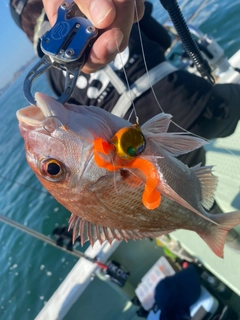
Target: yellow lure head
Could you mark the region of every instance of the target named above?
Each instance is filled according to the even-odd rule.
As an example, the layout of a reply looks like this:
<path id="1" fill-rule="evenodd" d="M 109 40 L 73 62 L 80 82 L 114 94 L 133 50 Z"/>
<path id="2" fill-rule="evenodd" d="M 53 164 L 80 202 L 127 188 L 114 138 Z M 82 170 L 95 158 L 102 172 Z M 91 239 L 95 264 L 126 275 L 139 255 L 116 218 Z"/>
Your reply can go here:
<path id="1" fill-rule="evenodd" d="M 113 144 L 115 147 L 117 155 L 121 158 L 126 160 L 130 160 L 137 156 L 144 151 L 146 145 L 146 141 L 142 133 L 140 126 L 136 125 L 135 125 L 131 127 L 125 127 L 119 130 L 114 136 L 111 140 Z"/>

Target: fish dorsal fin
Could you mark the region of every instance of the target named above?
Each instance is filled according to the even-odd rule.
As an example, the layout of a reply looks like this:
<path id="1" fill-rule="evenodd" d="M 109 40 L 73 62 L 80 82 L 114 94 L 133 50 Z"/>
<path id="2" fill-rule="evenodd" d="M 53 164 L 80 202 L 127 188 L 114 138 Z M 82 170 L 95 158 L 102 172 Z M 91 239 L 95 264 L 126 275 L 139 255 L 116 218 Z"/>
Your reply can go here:
<path id="1" fill-rule="evenodd" d="M 196 166 L 189 169 L 193 171 L 199 180 L 201 185 L 202 197 L 201 203 L 204 208 L 209 210 L 212 206 L 214 202 L 214 197 L 218 182 L 218 178 L 212 174 L 212 166 L 205 166 L 201 167 L 200 164 Z"/>
<path id="2" fill-rule="evenodd" d="M 167 132 L 169 126 L 171 122 L 172 115 L 164 113 L 159 113 L 161 114 L 158 114 L 149 120 L 141 126 L 144 133 L 152 133 L 156 134 L 162 132 Z"/>
<path id="3" fill-rule="evenodd" d="M 195 137 L 185 133 L 162 133 L 158 134 L 146 133 L 145 136 L 146 139 L 149 139 L 158 144 L 166 151 L 172 156 L 178 156 L 192 151 L 196 149 L 201 147 L 207 143 L 206 141 L 200 138 Z"/>
<path id="4" fill-rule="evenodd" d="M 123 240 L 127 241 L 131 239 L 135 240 L 140 239 L 157 237 L 161 235 L 169 233 L 175 230 L 168 230 L 151 232 L 140 232 L 137 230 L 123 230 L 111 228 L 94 224 L 81 218 L 81 217 L 72 214 L 69 221 L 69 229 L 73 227 L 73 244 L 76 239 L 79 235 L 81 238 L 81 245 L 83 246 L 84 243 L 89 240 L 92 247 L 98 239 L 101 245 L 104 241 L 108 241 L 111 244 L 115 240 L 119 241 Z"/>

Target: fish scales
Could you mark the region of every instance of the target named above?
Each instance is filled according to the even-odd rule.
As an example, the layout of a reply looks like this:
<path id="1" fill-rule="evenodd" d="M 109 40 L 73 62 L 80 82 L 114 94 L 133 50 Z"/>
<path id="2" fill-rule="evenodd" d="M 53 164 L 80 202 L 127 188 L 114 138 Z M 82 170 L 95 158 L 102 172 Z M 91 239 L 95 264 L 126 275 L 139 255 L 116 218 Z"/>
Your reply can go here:
<path id="1" fill-rule="evenodd" d="M 185 165 L 181 162 L 175 158 L 169 158 L 164 150 L 161 150 L 161 156 L 163 157 L 158 160 L 158 164 L 160 169 L 163 174 L 164 178 L 169 186 L 177 193 L 183 198 L 187 200 L 191 205 L 196 207 L 196 209 L 199 208 L 202 197 L 201 186 L 199 181 L 194 173 Z M 194 184 L 194 189 L 191 189 L 186 186 Z"/>
<path id="2" fill-rule="evenodd" d="M 156 231 L 162 229 L 170 230 L 168 228 L 174 229 L 183 223 L 181 213 L 183 212 L 182 207 L 164 197 L 163 197 L 160 208 L 150 211 L 144 207 L 141 200 L 144 184 L 137 177 L 130 175 L 126 177 L 122 177 L 121 173 L 117 172 L 114 175 L 107 173 L 99 179 L 92 183 L 81 193 L 82 198 L 79 208 L 69 208 L 72 213 L 77 214 L 83 204 L 84 210 L 91 213 L 91 218 L 88 218 L 89 221 L 102 225 L 104 224 L 104 220 L 109 218 L 110 213 L 111 215 L 108 226 L 113 228 L 130 229 L 137 225 L 138 230 L 145 232 L 149 231 L 149 228 Z M 185 219 L 192 222 L 193 219 L 200 220 L 198 216 L 189 210 L 189 214 L 192 218 Z M 186 226 L 190 229 L 194 228 L 186 222 Z M 173 214 L 169 214 L 169 210 L 172 206 L 171 213 Z M 206 225 L 211 224 L 210 222 L 206 221 Z M 99 211 L 99 215 L 95 215 L 97 211 Z"/>
<path id="3" fill-rule="evenodd" d="M 111 140 L 116 133 L 123 128 L 132 127 L 132 123 L 112 115 L 100 108 L 71 105 L 63 105 L 49 97 L 37 92 L 36 96 L 37 106 L 29 106 L 17 112 L 20 131 L 24 139 L 27 161 L 39 180 L 50 193 L 64 206 L 72 213 L 69 222 L 74 231 L 73 239 L 80 235 L 82 243 L 88 240 L 93 244 L 98 239 L 101 243 L 106 240 L 111 243 L 114 239 L 118 240 L 141 239 L 145 237 L 155 237 L 179 229 L 185 229 L 197 232 L 217 256 L 222 257 L 224 244 L 228 230 L 240 223 L 240 211 L 224 214 L 208 214 L 206 210 L 210 209 L 213 203 L 217 180 L 213 175 L 211 167 L 199 167 L 189 168 L 177 159 L 177 156 L 194 150 L 204 145 L 205 141 L 195 137 L 180 133 L 171 133 L 167 131 L 172 116 L 166 114 L 159 114 L 144 124 L 141 129 L 147 146 L 143 152 L 130 161 L 119 157 L 111 144 Z M 102 147 L 98 149 L 96 142 L 102 141 Z"/>

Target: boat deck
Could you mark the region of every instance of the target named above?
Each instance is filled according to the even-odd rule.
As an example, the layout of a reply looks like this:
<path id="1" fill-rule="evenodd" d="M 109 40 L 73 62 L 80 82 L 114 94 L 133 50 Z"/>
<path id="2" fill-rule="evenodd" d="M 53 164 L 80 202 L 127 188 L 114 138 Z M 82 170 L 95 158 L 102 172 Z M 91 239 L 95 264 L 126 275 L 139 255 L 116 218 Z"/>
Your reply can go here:
<path id="1" fill-rule="evenodd" d="M 129 241 L 129 243 L 122 242 L 110 257 L 110 260 L 115 260 L 122 264 L 126 269 L 132 271 L 124 288 L 120 288 L 115 284 L 101 276 L 101 274 L 94 279 L 83 292 L 81 296 L 75 299 L 73 304 L 67 299 L 61 304 L 57 297 L 52 296 L 54 300 L 49 307 L 45 306 L 38 316 L 37 320 L 46 319 L 46 312 L 54 312 L 58 310 L 58 316 L 56 315 L 53 319 L 76 320 L 74 319 L 93 320 L 99 319 L 116 320 L 135 320 L 140 319 L 135 312 L 139 309 L 130 302 L 134 295 L 134 291 L 143 276 L 146 272 L 158 259 L 163 253 L 163 249 L 156 245 L 155 241 L 145 240 L 140 241 Z M 219 178 L 219 184 L 216 194 L 216 200 L 218 204 L 224 212 L 234 211 L 240 208 L 240 165 L 239 161 L 240 149 L 239 141 L 240 131 L 240 124 L 233 135 L 224 139 L 218 139 L 207 146 L 207 164 L 213 164 L 217 168 L 215 173 Z M 235 292 L 231 299 L 231 304 L 240 316 L 240 268 L 236 268 L 240 263 L 240 252 L 234 250 L 226 245 L 224 252 L 224 259 L 221 259 L 214 255 L 205 243 L 198 235 L 193 232 L 184 230 L 180 230 L 170 234 L 174 239 L 180 242 L 181 246 L 188 252 L 198 258 L 208 270 L 214 274 Z M 78 295 L 78 288 L 76 286 L 71 287 L 71 291 L 76 290 L 76 295 Z M 236 229 L 240 233 L 240 224 Z M 81 273 L 81 268 L 78 268 L 78 272 Z"/>
<path id="2" fill-rule="evenodd" d="M 130 303 L 130 301 L 134 294 L 134 290 L 142 277 L 146 272 L 162 254 L 162 249 L 149 240 L 143 240 L 134 242 L 122 243 L 112 255 L 111 260 L 116 260 L 124 265 L 127 270 L 134 270 L 129 277 L 128 285 L 122 290 L 109 281 L 101 281 L 97 278 L 92 282 L 82 295 L 71 308 L 64 318 L 66 320 L 70 320 L 79 319 L 79 311 L 81 314 L 81 319 L 95 320 L 97 314 L 97 319 L 120 320 L 135 320 L 139 319 L 136 313 L 137 308 Z M 216 194 L 216 200 L 221 209 L 225 212 L 240 210 L 240 157 L 240 146 L 239 142 L 240 130 L 240 123 L 234 134 L 228 138 L 222 139 L 218 139 L 206 147 L 207 153 L 207 164 L 213 164 L 216 168 L 215 173 L 219 178 L 219 183 Z M 200 237 L 193 232 L 182 230 L 172 233 L 172 235 L 190 254 L 195 256 L 202 261 L 203 265 L 227 285 L 235 292 L 231 299 L 231 304 L 240 316 L 240 268 L 236 268 L 240 263 L 240 252 L 234 250 L 226 245 L 224 253 L 224 260 L 215 256 Z M 240 233 L 240 224 L 236 229 Z"/>
<path id="3" fill-rule="evenodd" d="M 143 240 L 141 241 L 130 241 L 127 243 L 122 242 L 110 257 L 110 260 L 116 260 L 131 272 L 126 285 L 122 289 L 108 280 L 103 281 L 101 274 L 93 280 L 79 297 L 77 283 L 73 278 L 65 280 L 59 288 L 61 295 L 55 293 L 42 310 L 35 320 L 56 319 L 73 320 L 78 319 L 85 320 L 135 320 L 139 319 L 136 313 L 137 307 L 133 306 L 130 302 L 134 295 L 134 291 L 143 276 L 158 259 L 163 253 L 163 249 L 150 240 Z M 218 139 L 206 147 L 207 153 L 207 164 L 216 166 L 216 170 L 215 174 L 219 177 L 219 183 L 216 195 L 216 200 L 221 209 L 225 212 L 240 210 L 240 146 L 239 142 L 240 132 L 240 123 L 234 134 L 228 138 Z M 240 318 L 240 267 L 240 250 L 234 250 L 227 245 L 225 247 L 223 260 L 214 255 L 205 243 L 198 235 L 193 232 L 184 230 L 180 230 L 170 234 L 174 239 L 178 241 L 185 250 L 200 260 L 204 266 L 235 292 L 231 299 L 230 303 L 238 313 Z M 231 64 L 236 67 L 240 64 L 240 50 L 232 59 Z M 77 272 L 81 273 L 81 268 L 76 268 L 80 261 L 75 265 Z M 240 235 L 240 224 L 236 229 Z M 53 316 L 46 317 L 50 311 Z M 59 301 L 59 296 L 66 301 Z M 230 81 L 235 83 L 235 78 Z M 73 274 L 71 270 L 69 277 Z M 68 290 L 68 297 L 65 290 Z M 93 268 L 93 272 L 97 268 Z M 76 298 L 72 298 L 75 294 Z"/>
<path id="4" fill-rule="evenodd" d="M 157 245 L 155 241 L 145 240 L 140 241 L 129 241 L 129 243 L 122 242 L 120 245 L 112 255 L 110 259 L 115 260 L 122 264 L 127 270 L 131 270 L 131 272 L 127 282 L 123 288 L 118 287 L 117 285 L 108 280 L 102 281 L 104 278 L 100 276 L 101 280 L 97 276 L 71 308 L 64 318 L 64 320 L 73 320 L 77 319 L 90 320 L 102 319 L 111 320 L 136 320 L 140 319 L 135 312 L 140 308 L 135 306 L 129 301 L 135 296 L 135 289 L 143 276 L 159 258 L 163 253 L 163 249 Z"/>
<path id="5" fill-rule="evenodd" d="M 207 165 L 214 164 L 216 173 L 215 173 L 219 178 L 219 182 L 215 198 L 219 206 L 224 213 L 240 210 L 240 146 L 239 142 L 240 136 L 240 123 L 238 126 L 234 134 L 227 138 L 215 140 L 212 144 L 207 145 Z M 186 251 L 195 256 L 201 261 L 203 262 L 204 266 L 236 293 L 232 301 L 234 308 L 240 316 L 240 269 L 240 250 L 235 250 L 226 244 L 224 250 L 224 259 L 221 259 L 214 255 L 209 248 L 197 234 L 193 232 L 184 230 L 178 230 L 170 235 L 176 240 L 179 241 L 181 245 Z M 234 228 L 238 233 L 240 238 L 240 225 Z"/>

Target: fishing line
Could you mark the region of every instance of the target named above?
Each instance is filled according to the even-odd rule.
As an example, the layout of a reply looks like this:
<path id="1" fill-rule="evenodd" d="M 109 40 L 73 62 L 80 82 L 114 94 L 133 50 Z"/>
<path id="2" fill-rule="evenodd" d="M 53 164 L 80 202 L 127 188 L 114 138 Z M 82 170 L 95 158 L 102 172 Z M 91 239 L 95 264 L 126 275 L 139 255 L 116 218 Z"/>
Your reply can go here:
<path id="1" fill-rule="evenodd" d="M 88 142 L 90 144 L 89 149 L 90 147 L 90 146 L 94 144 L 94 141 L 91 140 L 83 137 L 73 131 L 71 133 L 72 135 L 77 137 L 79 140 L 79 137 L 83 140 Z M 117 172 L 113 171 L 113 180 L 114 188 L 116 192 L 117 193 L 118 193 L 117 188 L 116 177 L 116 173 Z M 58 118 L 54 116 L 54 118 L 56 118 L 61 124 L 61 128 L 65 131 L 69 133 L 68 128 L 62 124 Z M 112 154 L 110 152 L 110 156 L 109 154 L 111 161 L 112 165 L 115 166 Z M 46 128 L 44 129 L 48 132 L 46 129 Z M 107 127 L 105 126 L 104 126 L 105 128 Z"/>
<path id="2" fill-rule="evenodd" d="M 138 17 L 139 17 L 137 9 L 136 0 L 134 2 L 135 7 L 135 11 L 137 19 L 138 20 L 137 23 L 138 30 L 140 42 L 141 51 L 142 51 L 143 60 L 146 72 L 149 79 L 150 87 L 155 100 L 158 106 L 162 113 L 165 113 L 157 97 L 154 89 L 150 81 L 150 77 L 149 72 L 147 65 L 145 53 L 144 49 L 143 42 L 141 34 L 141 30 L 139 21 Z M 209 143 L 211 144 L 215 143 L 213 141 L 205 138 L 199 135 L 193 133 L 189 131 L 182 127 L 172 120 L 171 119 L 171 123 L 172 123 L 177 127 L 185 132 L 198 138 L 200 138 Z M 197 12 L 204 6 L 207 1 L 205 0 L 200 6 L 197 10 Z M 229 150 L 225 148 L 223 148 L 231 154 L 236 155 Z M 191 21 L 194 17 L 194 14 L 190 19 Z"/>
<path id="3" fill-rule="evenodd" d="M 180 6 L 181 10 L 185 7 L 188 2 L 188 0 L 185 0 L 183 4 Z"/>
<path id="4" fill-rule="evenodd" d="M 158 101 L 158 99 L 156 95 L 153 87 L 151 83 L 150 78 L 149 71 L 147 65 L 146 58 L 144 50 L 143 42 L 141 34 L 140 24 L 139 21 L 137 23 L 137 24 L 139 36 L 141 49 L 145 68 L 149 81 L 151 90 L 155 100 L 159 108 L 162 113 L 166 113 L 165 112 L 161 106 L 160 101 Z M 172 124 L 173 124 L 177 127 L 185 132 L 209 142 L 210 141 L 206 139 L 193 133 L 192 133 L 179 125 L 172 120 L 170 120 Z M 137 20 L 138 20 L 138 15 L 136 3 L 134 0 L 136 14 Z"/>
<path id="5" fill-rule="evenodd" d="M 156 102 L 161 111 L 161 112 L 165 113 L 160 104 L 160 103 L 157 98 L 154 90 L 153 89 L 152 85 L 150 81 L 150 77 L 149 72 L 147 65 L 144 49 L 143 45 L 143 41 L 142 39 L 140 25 L 139 21 L 139 17 L 137 9 L 136 0 L 134 0 L 135 12 L 137 20 L 138 34 L 139 32 L 140 45 L 142 53 L 144 65 L 149 81 L 151 90 L 152 90 L 153 95 Z"/>
<path id="6" fill-rule="evenodd" d="M 147 65 L 144 49 L 141 33 L 140 25 L 138 17 L 139 17 L 136 2 L 134 0 L 135 12 L 137 19 L 137 24 L 140 42 L 141 49 L 143 58 L 143 60 L 146 72 L 149 79 L 150 87 L 154 98 L 161 112 L 165 113 L 165 112 L 161 106 L 160 102 L 158 100 L 153 87 L 150 81 L 149 71 Z M 215 141 L 207 139 L 199 135 L 195 134 L 190 131 L 187 130 L 176 123 L 175 121 L 171 120 L 171 123 L 181 130 L 191 135 L 201 139 L 213 146 Z M 225 150 L 231 155 L 238 161 L 240 161 L 239 157 L 233 152 L 229 149 L 222 147 Z M 197 10 L 198 13 L 203 7 L 206 3 L 207 1 L 205 0 L 200 6 Z M 196 14 L 193 14 L 190 18 L 190 20 L 193 20 L 196 16 Z M 221 144 L 219 144 L 220 146 L 221 148 Z"/>
<path id="7" fill-rule="evenodd" d="M 93 140 L 86 138 L 73 131 L 69 132 L 68 128 L 60 121 L 58 117 L 54 116 L 49 116 L 48 118 L 47 116 L 43 122 L 43 128 L 47 133 L 51 135 L 52 133 L 56 131 L 60 128 L 66 132 L 75 136 L 89 143 L 89 144 L 93 144 Z M 50 129 L 46 125 L 49 120 L 56 120 L 58 121 L 60 125 L 56 126 L 53 131 L 51 126 Z M 43 130 L 40 127 L 39 131 Z"/>
<path id="8" fill-rule="evenodd" d="M 208 1 L 209 0 L 204 0 L 206 1 L 203 1 L 201 5 L 200 5 L 196 11 L 196 13 L 195 11 L 189 19 L 188 18 L 188 23 L 192 21 L 198 14 L 200 11 L 200 10 L 204 9 L 204 8 L 206 5 Z"/>
<path id="9" fill-rule="evenodd" d="M 160 101 L 158 101 L 158 99 L 156 95 L 153 87 L 151 83 L 150 78 L 149 71 L 147 65 L 146 58 L 144 50 L 143 42 L 141 34 L 140 24 L 138 18 L 139 17 L 138 14 L 137 10 L 136 1 L 134 1 L 135 9 L 136 16 L 138 21 L 137 20 L 138 34 L 139 32 L 140 45 L 142 53 L 144 65 L 147 74 L 148 80 L 149 78 L 150 88 L 151 90 L 155 100 L 159 108 L 162 113 L 166 113 L 165 112 L 161 106 Z M 171 122 L 172 123 L 180 129 L 197 137 L 200 138 L 204 139 L 206 142 L 206 139 L 194 134 L 183 128 L 172 120 L 170 120 Z"/>
<path id="10" fill-rule="evenodd" d="M 119 193 L 117 189 L 116 174 L 116 170 L 114 170 L 113 173 L 113 181 L 114 189 L 117 195 Z M 112 164 L 115 168 L 114 160 L 112 154 L 111 153 L 109 154 L 111 161 Z"/>
<path id="11" fill-rule="evenodd" d="M 0 174 L 0 178 L 4 180 L 6 180 L 22 186 L 33 191 L 40 193 L 48 194 L 50 192 L 48 192 L 44 190 L 38 189 L 34 187 L 32 187 L 28 185 L 22 183 L 13 179 L 6 177 Z"/>
<path id="12" fill-rule="evenodd" d="M 135 107 L 133 95 L 131 90 L 127 75 L 126 71 L 121 54 L 117 41 L 116 40 L 116 44 L 119 56 L 122 66 L 123 71 L 127 86 L 128 91 L 130 96 L 130 100 L 133 107 L 132 111 L 129 117 L 129 120 L 131 116 L 134 111 L 136 122 L 136 124 L 139 124 L 139 119 L 137 115 L 136 107 Z M 136 6 L 135 0 L 134 3 Z"/>
<path id="13" fill-rule="evenodd" d="M 161 106 L 160 102 L 159 102 L 152 85 L 150 79 L 149 71 L 147 65 L 146 58 L 144 50 L 143 42 L 141 34 L 140 24 L 139 21 L 137 23 L 137 24 L 139 36 L 141 49 L 143 58 L 144 65 L 149 81 L 151 90 L 155 100 L 159 108 L 162 113 L 166 113 L 165 112 Z M 209 141 L 204 138 L 194 134 L 183 128 L 172 120 L 171 119 L 171 123 L 172 123 L 180 129 L 197 137 L 200 138 L 204 139 L 205 141 Z M 138 14 L 137 10 L 136 1 L 134 1 L 135 6 L 135 10 L 137 19 L 138 20 Z"/>

